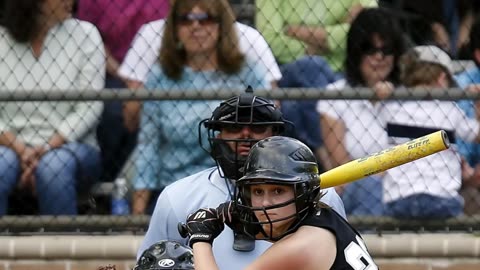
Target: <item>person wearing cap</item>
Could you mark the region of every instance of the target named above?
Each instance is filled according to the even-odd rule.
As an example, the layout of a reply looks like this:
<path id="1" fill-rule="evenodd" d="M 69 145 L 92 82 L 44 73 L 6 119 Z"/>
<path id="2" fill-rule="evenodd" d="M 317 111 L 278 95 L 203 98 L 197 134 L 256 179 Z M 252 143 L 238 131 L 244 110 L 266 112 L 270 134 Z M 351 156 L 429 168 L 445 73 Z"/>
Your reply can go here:
<path id="1" fill-rule="evenodd" d="M 251 90 L 247 89 L 246 93 L 233 97 L 222 102 L 213 112 L 210 117 L 200 122 L 200 141 L 204 142 L 205 134 L 208 143 L 202 145 L 216 162 L 216 166 L 176 181 L 165 188 L 159 197 L 144 239 L 138 251 L 137 257 L 152 244 L 162 239 L 175 240 L 186 244 L 187 240 L 182 237 L 177 229 L 177 224 L 186 220 L 189 214 L 200 208 L 215 207 L 224 202 L 232 200 L 235 190 L 235 181 L 244 175 L 243 168 L 251 146 L 259 140 L 275 135 L 281 134 L 289 125 L 282 115 L 279 109 L 269 100 L 253 95 Z M 217 237 L 213 251 L 220 268 L 232 270 L 243 269 L 265 251 L 271 244 L 265 241 L 253 241 L 240 234 L 235 234 L 230 228 L 227 228 Z M 324 190 L 325 194 L 321 201 L 326 203 L 342 216 L 345 217 L 343 203 L 332 187 Z M 192 147 L 190 151 L 197 151 Z"/>
<path id="2" fill-rule="evenodd" d="M 455 217 L 463 213 L 464 202 L 459 193 L 462 182 L 462 173 L 461 162 L 456 146 L 428 157 L 405 164 L 387 171 L 383 179 L 385 210 L 387 215 L 398 218 L 439 219 Z M 391 146 L 396 145 L 441 129 L 446 131 L 452 144 L 459 138 L 466 141 L 479 141 L 479 124 L 477 120 L 468 118 L 455 102 L 451 101 L 431 100 L 427 101 L 393 101 L 385 102 L 379 114 L 382 118 Z M 444 89 L 456 86 L 453 76 L 451 59 L 444 51 L 435 46 L 417 46 L 405 53 L 400 60 L 400 75 L 401 81 L 405 87 L 416 89 Z"/>

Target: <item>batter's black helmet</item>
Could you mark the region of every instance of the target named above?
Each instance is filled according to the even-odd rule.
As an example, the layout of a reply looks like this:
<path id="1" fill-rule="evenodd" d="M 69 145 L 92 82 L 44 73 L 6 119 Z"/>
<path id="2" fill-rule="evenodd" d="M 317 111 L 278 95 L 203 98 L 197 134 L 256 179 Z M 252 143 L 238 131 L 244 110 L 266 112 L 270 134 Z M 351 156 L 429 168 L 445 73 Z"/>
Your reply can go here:
<path id="1" fill-rule="evenodd" d="M 248 156 L 245 166 L 245 175 L 236 182 L 237 190 L 235 201 L 240 213 L 248 213 L 252 216 L 245 215 L 242 222 L 261 225 L 270 224 L 271 232 L 262 231 L 266 239 L 277 240 L 292 231 L 296 230 L 299 224 L 314 207 L 320 188 L 319 174 L 317 162 L 314 154 L 307 146 L 298 140 L 292 138 L 279 136 L 275 136 L 260 141 L 253 146 Z M 278 204 L 270 205 L 259 207 L 253 207 L 251 203 L 251 185 L 264 184 L 287 185 L 293 187 L 294 195 L 292 199 Z M 260 222 L 254 217 L 254 212 L 262 211 L 267 215 L 267 210 L 284 207 L 294 203 L 296 207 L 296 213 L 286 217 L 282 217 L 275 220 L 268 218 L 268 221 Z M 288 230 L 282 234 L 275 237 L 272 236 L 272 223 L 290 219 L 295 218 L 295 220 Z"/>
<path id="2" fill-rule="evenodd" d="M 246 156 L 239 155 L 228 146 L 227 142 L 235 142 L 235 146 L 239 143 L 249 143 L 251 145 L 259 141 L 251 138 L 231 139 L 223 139 L 218 137 L 218 133 L 224 128 L 230 127 L 240 127 L 243 125 L 247 125 L 253 128 L 261 128 L 267 126 L 271 126 L 273 130 L 273 135 L 277 135 L 284 131 L 285 123 L 290 123 L 283 118 L 282 114 L 271 101 L 261 97 L 255 96 L 251 87 L 248 87 L 245 93 L 231 98 L 224 101 L 216 108 L 209 119 L 204 119 L 199 126 L 199 130 L 200 144 L 202 141 L 202 125 L 207 129 L 208 139 L 210 145 L 210 149 L 203 148 L 208 151 L 222 171 L 225 177 L 235 180 L 243 176 L 242 169 L 246 160 Z"/>
<path id="3" fill-rule="evenodd" d="M 143 252 L 133 270 L 170 270 L 183 269 L 187 270 L 194 269 L 193 256 L 192 250 L 188 247 L 178 242 L 164 240 L 156 243 Z"/>

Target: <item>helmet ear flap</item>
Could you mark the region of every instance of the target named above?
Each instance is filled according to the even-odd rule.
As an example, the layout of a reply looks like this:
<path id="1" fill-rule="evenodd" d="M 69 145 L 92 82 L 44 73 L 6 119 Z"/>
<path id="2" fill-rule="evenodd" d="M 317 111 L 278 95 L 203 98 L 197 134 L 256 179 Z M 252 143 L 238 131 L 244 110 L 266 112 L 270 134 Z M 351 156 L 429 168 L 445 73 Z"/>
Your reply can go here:
<path id="1" fill-rule="evenodd" d="M 310 181 L 306 182 L 304 187 L 303 185 L 302 187 L 301 194 L 308 195 L 304 197 L 304 202 L 306 204 L 301 207 L 308 207 L 315 203 L 316 199 L 317 198 L 320 191 L 320 189 L 319 185 L 316 185 L 315 182 L 316 182 L 318 177 L 315 177 L 313 174 L 310 178 Z"/>

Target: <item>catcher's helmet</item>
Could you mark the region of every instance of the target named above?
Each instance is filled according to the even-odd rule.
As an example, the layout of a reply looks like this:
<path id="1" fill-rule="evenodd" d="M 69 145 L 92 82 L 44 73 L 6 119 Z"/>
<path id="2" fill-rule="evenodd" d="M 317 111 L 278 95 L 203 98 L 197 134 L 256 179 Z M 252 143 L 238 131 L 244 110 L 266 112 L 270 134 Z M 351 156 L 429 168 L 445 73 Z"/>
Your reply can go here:
<path id="1" fill-rule="evenodd" d="M 237 189 L 235 201 L 238 211 L 243 214 L 241 218 L 245 225 L 259 225 L 270 224 L 271 232 L 266 232 L 259 228 L 265 237 L 265 239 L 273 240 L 277 240 L 292 231 L 296 230 L 299 224 L 314 207 L 320 190 L 319 172 L 315 156 L 311 150 L 304 144 L 298 140 L 292 138 L 279 136 L 275 136 L 260 141 L 253 146 L 248 156 L 245 166 L 245 175 L 236 182 Z M 264 184 L 287 185 L 293 188 L 294 195 L 292 199 L 282 203 L 278 204 L 261 207 L 253 207 L 251 203 L 251 194 L 250 187 L 257 184 Z M 293 203 L 296 205 L 296 213 L 287 217 L 284 217 L 273 220 L 269 218 L 267 222 L 260 222 L 255 218 L 254 211 L 262 211 L 266 214 L 267 210 L 284 207 Z M 272 237 L 272 223 L 285 220 L 295 218 L 295 220 L 288 230 L 278 236 Z"/>
<path id="2" fill-rule="evenodd" d="M 233 139 L 222 139 L 217 136 L 222 129 L 228 127 L 247 125 L 253 127 L 259 127 L 272 126 L 274 136 L 283 132 L 286 121 L 282 116 L 282 113 L 275 106 L 272 102 L 264 98 L 253 95 L 252 87 L 248 87 L 245 93 L 231 98 L 224 101 L 216 108 L 209 119 L 204 119 L 199 126 L 199 130 L 200 144 L 202 141 L 202 125 L 207 129 L 208 139 L 210 147 L 209 150 L 202 146 L 212 157 L 220 168 L 225 177 L 234 180 L 238 179 L 244 174 L 241 172 L 247 156 L 238 155 L 228 146 L 227 142 L 235 142 L 235 146 L 239 143 L 249 143 L 252 145 L 258 141 L 251 138 Z"/>
<path id="3" fill-rule="evenodd" d="M 143 252 L 133 270 L 159 270 L 194 269 L 193 256 L 192 250 L 188 247 L 178 242 L 164 240 L 156 243 Z"/>

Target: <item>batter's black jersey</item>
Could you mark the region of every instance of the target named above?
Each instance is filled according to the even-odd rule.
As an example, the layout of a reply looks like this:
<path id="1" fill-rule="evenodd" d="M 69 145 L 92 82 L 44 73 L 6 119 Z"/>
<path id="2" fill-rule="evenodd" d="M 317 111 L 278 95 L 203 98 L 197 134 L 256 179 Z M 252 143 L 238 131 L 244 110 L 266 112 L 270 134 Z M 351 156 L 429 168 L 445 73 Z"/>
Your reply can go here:
<path id="1" fill-rule="evenodd" d="M 338 270 L 375 270 L 379 268 L 374 262 L 369 253 L 359 233 L 343 218 L 331 209 L 321 209 L 314 213 L 310 214 L 301 222 L 300 226 L 306 225 L 323 228 L 328 230 L 334 234 L 336 238 L 337 254 L 331 269 Z"/>

